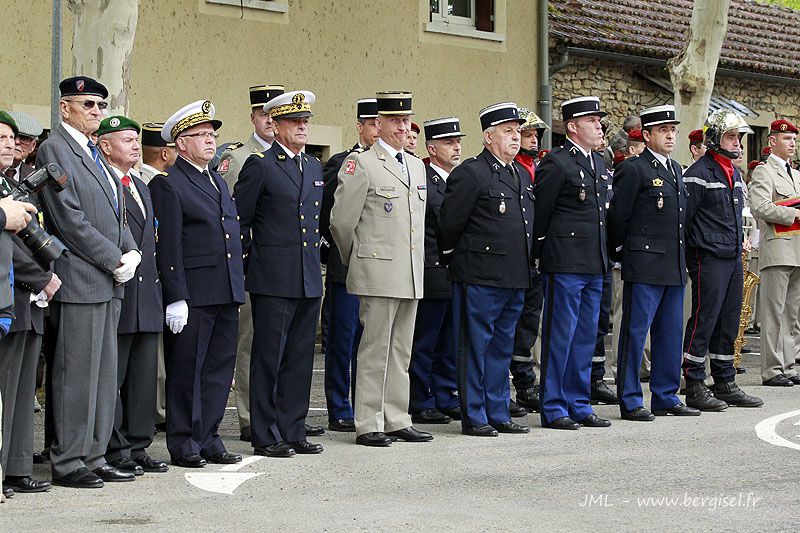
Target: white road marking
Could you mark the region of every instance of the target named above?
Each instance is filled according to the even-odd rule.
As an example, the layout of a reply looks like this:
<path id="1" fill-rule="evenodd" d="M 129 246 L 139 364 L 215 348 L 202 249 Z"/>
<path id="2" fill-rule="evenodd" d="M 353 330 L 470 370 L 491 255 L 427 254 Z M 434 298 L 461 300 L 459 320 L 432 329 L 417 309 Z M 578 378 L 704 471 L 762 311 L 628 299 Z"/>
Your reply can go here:
<path id="1" fill-rule="evenodd" d="M 795 410 L 768 418 L 758 423 L 754 428 L 757 437 L 766 442 L 774 445 L 800 450 L 800 443 L 793 442 L 777 434 L 776 429 L 777 425 L 781 422 L 792 417 L 800 415 L 800 410 Z M 793 425 L 800 425 L 800 423 L 796 423 Z"/>
<path id="2" fill-rule="evenodd" d="M 234 491 L 242 484 L 247 481 L 264 474 L 261 472 L 237 472 L 237 471 L 258 461 L 265 459 L 263 456 L 246 456 L 240 463 L 229 465 L 225 465 L 215 472 L 193 472 L 185 474 L 186 480 L 192 485 L 202 490 L 222 494 L 233 495 Z"/>
<path id="3" fill-rule="evenodd" d="M 310 406 L 309 411 L 323 412 L 327 412 L 326 408 L 311 407 Z M 236 410 L 236 406 L 229 406 L 224 409 L 226 410 Z"/>

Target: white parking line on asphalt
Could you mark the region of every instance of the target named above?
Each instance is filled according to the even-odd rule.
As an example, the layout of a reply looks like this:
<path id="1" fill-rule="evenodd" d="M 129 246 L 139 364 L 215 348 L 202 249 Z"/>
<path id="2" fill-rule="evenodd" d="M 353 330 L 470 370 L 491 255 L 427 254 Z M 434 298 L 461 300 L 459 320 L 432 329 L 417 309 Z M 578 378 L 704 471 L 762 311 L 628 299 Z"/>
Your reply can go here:
<path id="1" fill-rule="evenodd" d="M 777 434 L 776 428 L 779 423 L 787 419 L 800 415 L 800 410 L 795 410 L 768 418 L 758 423 L 755 427 L 755 432 L 758 438 L 773 445 L 785 447 L 797 450 L 800 450 L 800 444 L 791 441 Z M 799 421 L 793 425 L 800 425 Z"/>
<path id="2" fill-rule="evenodd" d="M 327 408 L 310 407 L 309 410 L 310 411 L 327 412 Z M 228 406 L 224 409 L 227 410 L 236 410 L 236 406 Z"/>

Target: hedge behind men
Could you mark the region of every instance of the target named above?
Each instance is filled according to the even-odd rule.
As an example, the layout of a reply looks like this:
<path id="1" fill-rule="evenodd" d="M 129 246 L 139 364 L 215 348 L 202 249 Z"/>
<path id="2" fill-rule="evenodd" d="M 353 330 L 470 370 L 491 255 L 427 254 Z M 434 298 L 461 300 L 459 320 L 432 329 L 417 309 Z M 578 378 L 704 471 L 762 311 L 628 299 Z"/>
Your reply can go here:
<path id="1" fill-rule="evenodd" d="M 480 154 L 461 163 L 448 178 L 446 193 L 438 219 L 438 243 L 443 259 L 449 263 L 448 277 L 453 283 L 453 313 L 457 344 L 457 363 L 462 433 L 474 436 L 497 436 L 498 432 L 525 433 L 530 429 L 512 421 L 509 414 L 510 390 L 508 377 L 516 325 L 523 307 L 524 293 L 531 283 L 530 256 L 533 215 L 533 198 L 531 176 L 523 166 L 513 161 L 520 148 L 520 126 L 524 123 L 514 102 L 504 102 L 485 107 L 479 114 L 483 135 L 484 150 Z"/>
<path id="2" fill-rule="evenodd" d="M 344 161 L 348 155 L 368 150 L 378 139 L 376 121 L 378 110 L 377 100 L 373 98 L 358 99 L 356 104 L 358 141 L 351 149 L 335 154 L 327 161 L 323 170 L 324 189 L 320 219 L 320 234 L 330 247 L 327 254 L 326 293 L 322 303 L 329 306 L 329 318 L 328 337 L 325 346 L 325 391 L 329 422 L 328 426 L 331 430 L 347 432 L 355 431 L 351 398 L 354 394 L 356 354 L 362 333 L 362 328 L 359 321 L 359 308 L 358 297 L 349 293 L 346 288 L 347 268 L 342 262 L 339 251 L 330 229 L 330 216 L 338 183 L 338 175 Z"/>
<path id="3" fill-rule="evenodd" d="M 162 130 L 162 139 L 175 143 L 179 156 L 168 172 L 157 176 L 149 183 L 155 215 L 159 222 L 158 239 L 156 243 L 157 261 L 169 331 L 164 332 L 165 356 L 167 364 L 166 394 L 167 398 L 167 445 L 173 465 L 198 469 L 208 462 L 227 464 L 241 462 L 241 456 L 227 452 L 218 432 L 229 394 L 235 360 L 238 307 L 244 300 L 243 272 L 239 223 L 235 205 L 221 176 L 207 168 L 216 151 L 216 131 L 222 123 L 214 119 L 215 109 L 211 102 L 201 100 L 184 106 L 170 117 Z"/>
<path id="4" fill-rule="evenodd" d="M 732 405 L 746 407 L 758 407 L 764 404 L 761 399 L 747 394 L 735 384 L 734 341 L 738 333 L 742 301 L 743 279 L 742 255 L 743 237 L 742 211 L 744 203 L 743 185 L 740 172 L 732 162 L 741 156 L 740 137 L 752 131 L 743 119 L 733 111 L 721 109 L 711 113 L 704 126 L 704 142 L 709 150 L 683 173 L 688 195 L 686 219 L 686 262 L 692 285 L 691 313 L 685 330 L 683 371 L 686 382 L 686 404 L 702 411 L 721 411 Z M 704 364 L 706 356 L 710 359 L 711 374 L 714 380 L 713 395 L 704 383 L 706 376 Z"/>
<path id="5" fill-rule="evenodd" d="M 247 158 L 251 155 L 269 150 L 275 138 L 274 123 L 265 104 L 277 96 L 283 94 L 285 88 L 281 85 L 261 85 L 249 87 L 250 110 L 250 120 L 254 128 L 254 132 L 245 143 L 234 143 L 223 152 L 217 170 L 224 178 L 232 195 L 240 172 Z M 245 304 L 240 308 L 236 362 L 234 378 L 235 384 L 235 396 L 241 441 L 251 441 L 250 404 L 250 359 L 252 347 L 253 331 L 252 313 L 249 294 L 245 294 Z"/>
<path id="6" fill-rule="evenodd" d="M 393 438 L 409 441 L 427 441 L 433 438 L 431 434 L 413 429 L 408 411 L 409 397 L 409 366 L 417 304 L 423 295 L 424 245 L 424 222 L 426 202 L 425 172 L 422 161 L 402 151 L 410 129 L 411 94 L 402 92 L 377 93 L 379 139 L 367 152 L 350 154 L 343 163 L 331 213 L 331 230 L 344 265 L 348 266 L 347 291 L 359 297 L 359 316 L 364 330 L 357 357 L 355 424 L 358 444 L 369 446 L 390 446 Z"/>
<path id="7" fill-rule="evenodd" d="M 539 268 L 543 278 L 544 304 L 540 390 L 542 426 L 555 429 L 579 429 L 581 425 L 589 427 L 608 427 L 611 421 L 597 417 L 590 406 L 592 357 L 595 348 L 604 275 L 608 267 L 606 243 L 605 211 L 607 188 L 607 171 L 602 157 L 594 151 L 604 141 L 600 119 L 607 114 L 601 110 L 598 97 L 588 96 L 564 101 L 561 106 L 567 137 L 563 147 L 555 149 L 539 164 L 535 186 L 536 204 L 534 256 L 539 258 Z"/>
<path id="8" fill-rule="evenodd" d="M 780 201 L 800 196 L 800 172 L 791 168 L 790 161 L 795 152 L 798 128 L 786 120 L 777 120 L 772 122 L 768 141 L 772 149 L 765 163 L 754 167 L 748 190 L 751 211 L 758 221 L 761 236 L 759 253 L 762 299 L 761 322 L 762 328 L 761 337 L 762 381 L 767 386 L 785 386 L 800 385 L 800 377 L 795 366 L 795 354 L 792 328 L 797 321 L 800 304 L 800 235 L 777 235 L 775 224 L 790 226 L 800 219 L 800 211 L 794 207 L 778 205 Z"/>
<path id="9" fill-rule="evenodd" d="M 683 300 L 686 274 L 684 225 L 686 194 L 679 164 L 671 159 L 670 155 L 675 146 L 678 122 L 673 105 L 665 105 L 643 110 L 640 114 L 647 149 L 618 168 L 614 177 L 614 193 L 608 219 L 609 245 L 612 250 L 621 249 L 623 296 L 621 331 L 619 336 L 617 390 L 622 419 L 636 421 L 652 421 L 656 415 L 700 415 L 699 411 L 682 404 L 677 395 L 680 384 L 680 367 L 682 355 Z M 644 408 L 639 373 L 647 335 L 652 330 L 651 412 Z"/>
<path id="10" fill-rule="evenodd" d="M 166 463 L 152 459 L 146 451 L 152 442 L 155 413 L 159 341 L 163 325 L 163 311 L 160 281 L 157 272 L 155 253 L 155 233 L 153 209 L 149 191 L 145 183 L 130 171 L 140 158 L 138 139 L 141 128 L 136 122 L 123 116 L 112 116 L 103 120 L 97 132 L 99 148 L 108 161 L 116 178 L 122 182 L 125 199 L 125 215 L 133 237 L 143 256 L 133 278 L 126 284 L 118 329 L 118 345 L 117 400 L 114 428 L 105 456 L 111 465 L 138 475 L 148 472 L 165 472 L 168 468 Z"/>
<path id="11" fill-rule="evenodd" d="M 52 377 L 55 439 L 51 448 L 53 483 L 66 486 L 88 488 L 103 486 L 103 481 L 132 481 L 134 474 L 121 471 L 107 464 L 104 455 L 113 428 L 117 369 L 117 328 L 124 289 L 122 284 L 131 279 L 142 257 L 125 222 L 123 188 L 89 136 L 98 129 L 108 93 L 105 86 L 90 78 L 80 76 L 63 80 L 60 84 L 61 98 L 59 105 L 62 121 L 38 150 L 37 167 L 58 162 L 69 178 L 66 188 L 59 193 L 48 187 L 41 192 L 47 229 L 62 241 L 69 251 L 54 262 L 54 270 L 64 284 L 54 298 L 55 302 L 51 309 L 51 319 L 58 325 Z"/>

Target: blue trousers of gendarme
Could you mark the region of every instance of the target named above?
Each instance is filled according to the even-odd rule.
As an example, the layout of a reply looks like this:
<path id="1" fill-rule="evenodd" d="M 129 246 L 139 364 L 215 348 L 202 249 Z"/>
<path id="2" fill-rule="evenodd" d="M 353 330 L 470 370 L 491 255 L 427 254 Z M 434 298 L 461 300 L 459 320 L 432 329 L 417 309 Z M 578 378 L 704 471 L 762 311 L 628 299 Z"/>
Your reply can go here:
<path id="1" fill-rule="evenodd" d="M 510 421 L 509 408 L 510 397 L 509 368 L 513 348 L 515 328 L 523 307 L 525 289 L 498 288 L 479 285 L 453 283 L 453 310 L 454 332 L 456 336 L 458 384 L 462 427 L 474 427 L 487 424 L 500 424 Z"/>
<path id="2" fill-rule="evenodd" d="M 331 282 L 328 287 L 331 303 L 325 357 L 325 367 L 324 382 L 329 420 L 353 419 L 353 409 L 351 399 L 354 395 L 356 368 L 356 355 L 362 332 L 362 327 L 359 321 L 359 298 L 348 293 L 344 284 Z"/>
<path id="3" fill-rule="evenodd" d="M 456 362 L 452 314 L 452 299 L 423 299 L 418 302 L 413 345 L 409 369 L 410 387 L 410 397 L 409 410 L 411 414 L 430 409 L 446 410 L 458 408 L 459 404 L 457 395 Z"/>
<path id="4" fill-rule="evenodd" d="M 556 419 L 567 416 L 579 422 L 594 413 L 590 404 L 591 386 L 590 382 L 592 359 L 596 341 L 603 282 L 603 274 L 571 274 L 549 273 L 543 275 L 544 309 L 542 331 L 542 343 L 540 389 L 541 419 L 543 426 Z"/>
<path id="5" fill-rule="evenodd" d="M 677 394 L 680 384 L 682 353 L 683 308 L 684 285 L 670 286 L 625 282 L 623 289 L 623 309 L 618 348 L 617 390 L 621 409 L 628 411 L 643 406 L 643 395 L 639 377 L 642 356 L 647 333 L 651 332 L 651 372 L 650 377 L 651 409 L 669 409 L 680 402 Z"/>

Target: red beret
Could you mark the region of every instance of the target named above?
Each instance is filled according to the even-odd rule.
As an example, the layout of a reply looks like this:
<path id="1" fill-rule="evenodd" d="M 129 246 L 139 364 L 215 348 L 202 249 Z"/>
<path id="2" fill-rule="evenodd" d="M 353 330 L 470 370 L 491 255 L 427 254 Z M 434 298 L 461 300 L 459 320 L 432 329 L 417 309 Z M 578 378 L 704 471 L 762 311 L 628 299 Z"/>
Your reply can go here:
<path id="1" fill-rule="evenodd" d="M 690 132 L 688 136 L 690 144 L 701 143 L 703 139 L 704 134 L 702 129 L 697 129 Z"/>
<path id="2" fill-rule="evenodd" d="M 625 155 L 621 152 L 617 152 L 619 153 L 615 153 L 613 160 L 613 164 L 616 165 L 624 161 L 625 159 Z"/>
<path id="3" fill-rule="evenodd" d="M 641 129 L 633 129 L 635 130 L 631 130 L 628 134 L 628 140 L 632 142 L 645 142 Z"/>
<path id="4" fill-rule="evenodd" d="M 763 157 L 764 156 L 769 156 L 771 153 L 771 147 L 768 146 L 763 148 L 761 153 Z"/>
<path id="5" fill-rule="evenodd" d="M 411 130 L 418 134 L 421 132 L 419 125 L 416 125 L 418 124 L 412 122 L 411 125 Z"/>
<path id="6" fill-rule="evenodd" d="M 538 152 L 537 157 L 538 159 L 542 159 L 543 157 L 549 153 L 549 150 L 543 149 Z"/>
<path id="7" fill-rule="evenodd" d="M 751 170 L 762 164 L 764 164 L 763 162 L 756 160 L 752 160 L 748 165 L 748 169 Z"/>
<path id="8" fill-rule="evenodd" d="M 770 133 L 800 133 L 800 130 L 790 122 L 784 119 L 779 119 L 781 120 L 776 120 L 771 123 L 770 128 Z"/>

